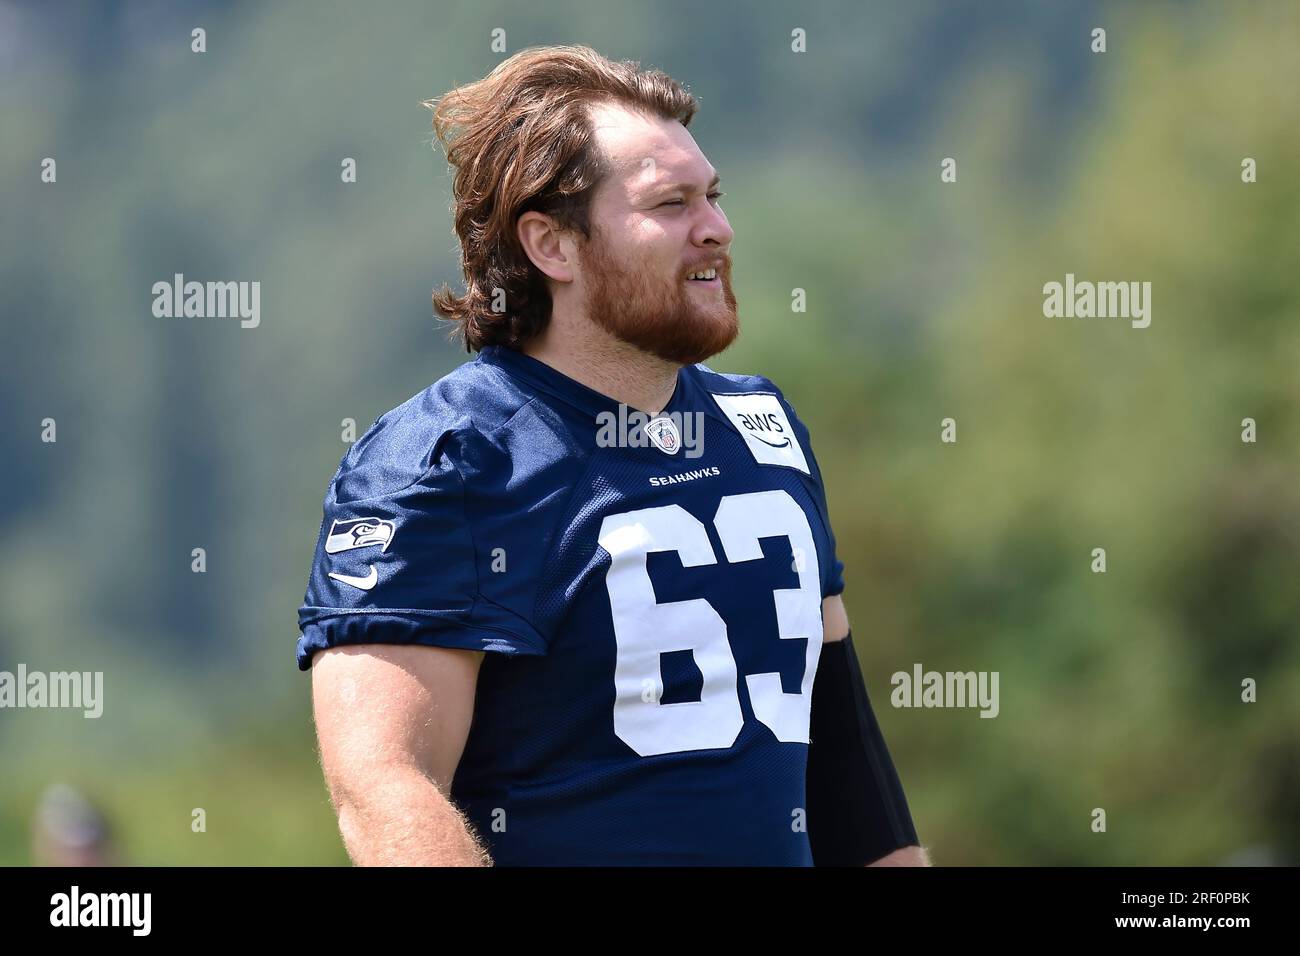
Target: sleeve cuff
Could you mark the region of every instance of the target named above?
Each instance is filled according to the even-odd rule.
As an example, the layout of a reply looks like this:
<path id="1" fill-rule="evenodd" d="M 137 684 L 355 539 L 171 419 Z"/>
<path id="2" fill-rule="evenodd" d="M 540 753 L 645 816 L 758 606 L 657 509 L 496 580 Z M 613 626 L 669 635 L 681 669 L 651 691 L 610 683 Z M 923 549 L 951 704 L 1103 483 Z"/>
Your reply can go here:
<path id="1" fill-rule="evenodd" d="M 844 563 L 836 558 L 823 590 L 823 598 L 839 595 L 845 590 L 845 582 L 843 577 Z"/>
<path id="2" fill-rule="evenodd" d="M 502 653 L 509 655 L 541 656 L 547 652 L 542 636 L 522 623 L 509 629 L 492 624 L 468 624 L 451 617 L 426 613 L 394 611 L 390 612 L 358 611 L 317 608 L 318 614 L 302 626 L 296 649 L 298 669 L 309 671 L 315 652 L 328 648 L 349 645 L 381 644 L 423 645 Z"/>

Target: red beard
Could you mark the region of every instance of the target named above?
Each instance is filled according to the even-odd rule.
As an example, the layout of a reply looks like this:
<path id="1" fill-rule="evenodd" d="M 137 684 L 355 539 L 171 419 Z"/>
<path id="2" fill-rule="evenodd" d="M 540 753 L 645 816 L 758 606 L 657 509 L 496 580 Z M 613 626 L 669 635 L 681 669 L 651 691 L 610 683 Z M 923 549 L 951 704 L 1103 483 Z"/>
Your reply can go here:
<path id="1" fill-rule="evenodd" d="M 688 287 L 684 272 L 669 279 L 629 269 L 606 254 L 606 246 L 595 232 L 592 239 L 582 246 L 582 260 L 587 293 L 587 311 L 591 319 L 618 339 L 669 362 L 685 365 L 701 362 L 727 348 L 739 334 L 737 303 L 730 284 L 730 259 L 724 259 L 717 269 L 722 291 L 706 288 L 697 291 Z"/>

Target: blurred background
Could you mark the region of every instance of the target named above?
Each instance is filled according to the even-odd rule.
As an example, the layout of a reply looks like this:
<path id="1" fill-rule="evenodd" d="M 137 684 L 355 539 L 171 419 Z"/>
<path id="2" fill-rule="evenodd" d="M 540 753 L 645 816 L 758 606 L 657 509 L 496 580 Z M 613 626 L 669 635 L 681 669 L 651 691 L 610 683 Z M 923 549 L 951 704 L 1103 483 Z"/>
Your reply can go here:
<path id="1" fill-rule="evenodd" d="M 302 3 L 0 3 L 0 284 L 4 481 L 0 502 L 0 671 L 104 671 L 104 712 L 0 709 L 0 864 L 21 865 L 99 853 L 133 864 L 346 864 L 316 757 L 308 677 L 294 667 L 295 628 L 328 481 L 344 452 L 343 420 L 368 424 L 466 359 L 431 314 L 430 289 L 460 279 L 449 213 L 450 179 L 421 101 L 484 75 L 509 54 L 534 44 L 579 43 L 671 72 L 700 99 L 692 134 L 724 178 L 743 335 L 712 367 L 770 375 L 809 424 L 827 485 L 857 649 L 921 836 L 939 865 L 1300 863 L 1300 56 L 1300 20 L 1294 3 L 610 3 Z M 1043 317 L 1043 285 L 1069 272 L 1081 279 L 1152 282 L 1152 324 Z M 1000 714 L 889 707 L 891 673 L 924 669 L 1000 672 Z M 154 318 L 152 284 L 173 277 L 261 282 L 261 320 Z M 945 157 L 957 159 L 957 183 L 939 181 Z M 1243 158 L 1258 161 L 1258 183 L 1242 183 Z M 945 417 L 957 420 L 957 443 L 939 441 Z M 340 182 L 343 158 L 357 160 L 357 182 Z M 57 160 L 57 182 L 41 182 L 43 158 Z M 791 311 L 792 289 L 806 289 L 807 312 Z M 1096 547 L 1107 549 L 1107 573 L 1091 572 Z M 1257 681 L 1258 702 L 1241 701 L 1243 679 Z M 206 30 L 206 53 L 191 52 L 193 28 Z M 1258 441 L 1240 440 L 1245 417 L 1257 421 Z M 791 52 L 793 29 L 806 30 L 807 52 Z M 1106 53 L 1092 53 L 1094 27 L 1106 29 Z M 57 422 L 57 442 L 41 442 L 43 419 Z M 192 572 L 193 548 L 206 550 L 206 572 Z M 1107 810 L 1107 832 L 1091 830 L 1096 807 Z"/>

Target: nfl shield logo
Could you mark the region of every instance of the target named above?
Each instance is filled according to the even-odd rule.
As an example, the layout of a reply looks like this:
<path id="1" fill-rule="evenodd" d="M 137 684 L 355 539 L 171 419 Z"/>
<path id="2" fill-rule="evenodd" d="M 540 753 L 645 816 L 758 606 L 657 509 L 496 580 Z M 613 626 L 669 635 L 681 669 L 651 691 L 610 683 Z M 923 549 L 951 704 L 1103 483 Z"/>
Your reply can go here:
<path id="1" fill-rule="evenodd" d="M 671 418 L 661 417 L 649 422 L 644 428 L 654 446 L 668 454 L 675 454 L 680 447 L 680 436 L 675 422 Z"/>

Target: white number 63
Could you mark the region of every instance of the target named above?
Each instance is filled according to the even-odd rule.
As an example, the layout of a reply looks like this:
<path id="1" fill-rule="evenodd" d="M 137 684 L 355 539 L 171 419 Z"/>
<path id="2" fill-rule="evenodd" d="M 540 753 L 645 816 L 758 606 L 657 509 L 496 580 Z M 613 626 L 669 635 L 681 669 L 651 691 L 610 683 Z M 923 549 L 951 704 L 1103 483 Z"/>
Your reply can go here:
<path id="1" fill-rule="evenodd" d="M 733 746 L 744 724 L 737 688 L 737 670 L 725 622 L 708 601 L 699 599 L 657 604 L 645 560 L 650 552 L 677 551 L 684 568 L 717 563 L 704 524 L 677 504 L 607 516 L 602 523 L 598 543 L 612 556 L 607 582 L 616 641 L 614 728 L 616 735 L 642 756 Z M 802 560 L 795 562 L 800 587 L 772 591 L 780 640 L 806 639 L 805 664 L 800 693 L 783 693 L 779 672 L 749 674 L 745 679 L 755 715 L 782 742 L 809 742 L 811 691 L 822 642 L 820 578 L 813 536 L 804 512 L 786 491 L 775 490 L 722 497 L 713 522 L 729 563 L 762 559 L 760 538 L 785 536 Z M 689 649 L 704 679 L 700 701 L 660 704 L 663 688 L 660 654 Z M 655 694 L 643 694 L 643 688 L 653 685 Z"/>

